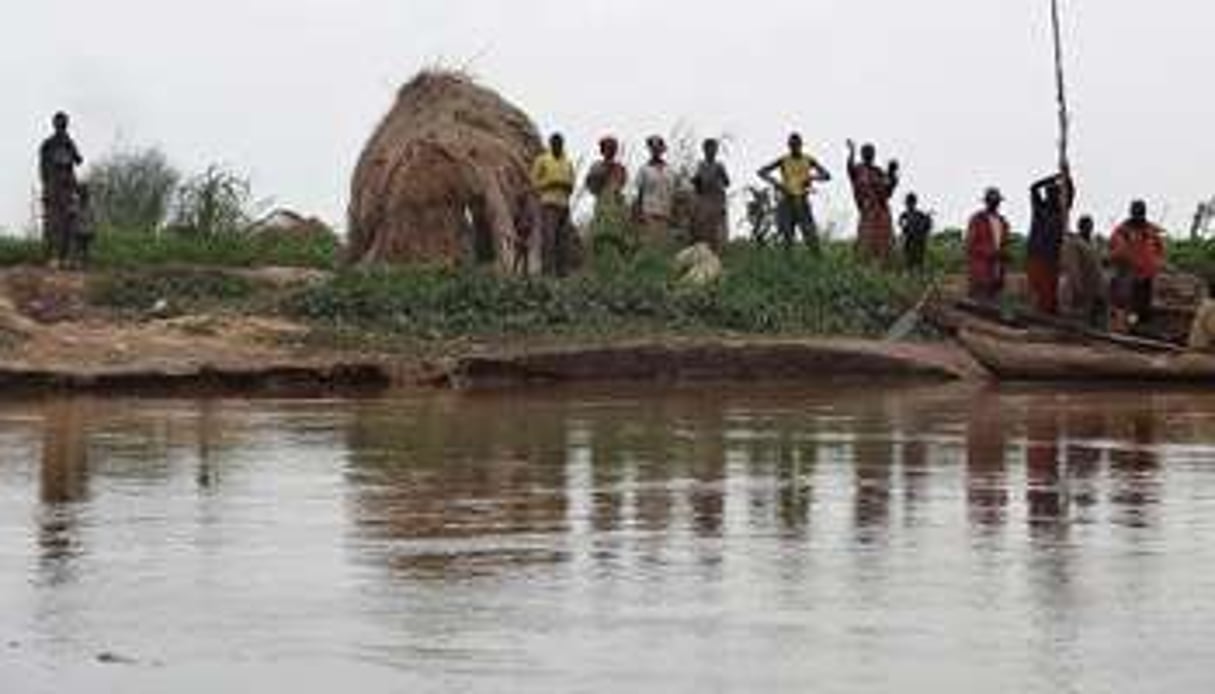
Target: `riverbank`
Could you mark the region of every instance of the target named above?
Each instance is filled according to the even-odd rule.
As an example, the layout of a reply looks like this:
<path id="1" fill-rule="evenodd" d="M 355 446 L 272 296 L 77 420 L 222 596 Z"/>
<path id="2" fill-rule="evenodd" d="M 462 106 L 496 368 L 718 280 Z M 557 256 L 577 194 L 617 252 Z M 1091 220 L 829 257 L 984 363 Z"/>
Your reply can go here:
<path id="1" fill-rule="evenodd" d="M 222 390 L 249 393 L 328 392 L 339 389 L 450 387 L 595 380 L 762 380 L 860 377 L 937 380 L 974 377 L 978 370 L 950 345 L 892 345 L 875 342 L 924 291 L 931 278 L 889 271 L 856 261 L 847 244 L 829 244 L 823 256 L 736 244 L 725 253 L 725 274 L 706 284 L 688 283 L 672 266 L 670 253 L 658 249 L 623 255 L 606 249 L 571 278 L 507 277 L 478 267 L 335 268 L 322 252 L 304 267 L 271 266 L 283 253 L 243 238 L 191 241 L 186 250 L 151 239 L 144 243 L 111 241 L 89 273 L 50 270 L 20 259 L 0 270 L 0 385 L 10 389 L 111 391 Z"/>
<path id="2" fill-rule="evenodd" d="M 410 325 L 408 330 L 392 330 L 401 316 L 380 315 L 388 329 L 377 329 L 372 320 L 350 320 L 344 312 L 354 305 L 373 315 L 381 300 L 439 309 L 432 298 L 402 295 L 401 286 L 418 288 L 419 281 L 372 274 L 346 279 L 321 270 L 272 268 L 236 269 L 186 267 L 76 273 L 25 266 L 0 271 L 0 387 L 14 391 L 303 393 L 436 387 L 476 388 L 490 386 L 589 381 L 758 381 L 857 378 L 935 381 L 982 378 L 982 371 L 959 348 L 943 343 L 892 344 L 874 340 L 799 335 L 793 330 L 746 334 L 701 326 L 661 328 L 653 312 L 628 330 L 604 324 L 609 307 L 585 330 L 519 330 L 513 334 L 472 329 L 463 334 Z M 328 320 L 310 319 L 291 308 L 328 296 L 338 296 Z M 467 289 L 455 281 L 441 290 L 453 296 Z M 525 289 L 540 295 L 552 286 L 538 283 Z M 472 277 L 475 286 L 494 286 L 491 278 Z M 376 287 L 377 296 L 358 295 L 366 286 Z"/>

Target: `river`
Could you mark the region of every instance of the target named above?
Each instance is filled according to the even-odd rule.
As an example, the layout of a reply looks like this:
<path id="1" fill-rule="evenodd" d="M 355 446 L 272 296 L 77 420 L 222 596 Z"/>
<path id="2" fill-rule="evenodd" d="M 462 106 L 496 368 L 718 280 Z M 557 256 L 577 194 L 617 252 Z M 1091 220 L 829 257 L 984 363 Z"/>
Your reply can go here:
<path id="1" fill-rule="evenodd" d="M 1196 692 L 1215 684 L 1215 396 L 1196 392 L 998 390 L 970 387 L 705 387 L 587 388 L 325 400 L 42 399 L 0 403 L 0 692 L 42 692 L 364 692 Z"/>

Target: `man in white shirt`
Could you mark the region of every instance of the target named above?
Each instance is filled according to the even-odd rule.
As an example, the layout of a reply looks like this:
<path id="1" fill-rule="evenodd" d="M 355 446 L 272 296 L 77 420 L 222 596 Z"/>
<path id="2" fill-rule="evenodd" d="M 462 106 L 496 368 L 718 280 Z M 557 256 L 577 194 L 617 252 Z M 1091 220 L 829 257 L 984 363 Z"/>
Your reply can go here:
<path id="1" fill-rule="evenodd" d="M 674 173 L 665 161 L 666 145 L 662 137 L 654 136 L 647 139 L 647 147 L 650 153 L 650 159 L 639 171 L 637 177 L 637 197 L 634 204 L 634 212 L 636 220 L 641 228 L 643 242 L 647 244 L 660 244 L 668 241 L 672 224 L 673 212 L 677 183 Z"/>

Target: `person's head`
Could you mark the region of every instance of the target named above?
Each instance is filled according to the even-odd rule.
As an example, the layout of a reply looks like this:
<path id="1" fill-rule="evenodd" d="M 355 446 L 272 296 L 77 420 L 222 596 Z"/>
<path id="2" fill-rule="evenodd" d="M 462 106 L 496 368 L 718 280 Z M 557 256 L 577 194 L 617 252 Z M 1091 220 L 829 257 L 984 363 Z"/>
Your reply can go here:
<path id="1" fill-rule="evenodd" d="M 619 144 L 615 137 L 608 136 L 601 139 L 599 145 L 599 151 L 604 159 L 610 161 L 614 161 L 619 152 Z"/>
<path id="2" fill-rule="evenodd" d="M 651 160 L 657 161 L 661 161 L 666 151 L 666 145 L 664 139 L 659 136 L 650 136 L 646 142 L 647 148 L 650 154 Z"/>
<path id="3" fill-rule="evenodd" d="M 1130 220 L 1137 224 L 1143 224 L 1147 222 L 1147 204 L 1142 200 L 1137 200 L 1132 203 L 1130 209 Z"/>
<path id="4" fill-rule="evenodd" d="M 994 211 L 998 210 L 1003 201 L 1003 196 L 999 189 L 995 187 L 990 187 L 985 191 L 984 198 L 984 204 L 989 211 Z"/>
<path id="5" fill-rule="evenodd" d="M 565 144 L 563 136 L 559 133 L 553 133 L 549 139 L 549 147 L 550 151 L 553 155 L 558 157 L 563 156 L 565 149 Z"/>
<path id="6" fill-rule="evenodd" d="M 918 207 L 918 198 L 917 194 L 913 193 L 908 193 L 905 198 L 905 205 L 908 210 L 916 210 Z"/>
<path id="7" fill-rule="evenodd" d="M 797 133 L 792 133 L 788 139 L 788 148 L 790 153 L 795 156 L 800 156 L 803 149 L 803 141 L 801 135 Z"/>
<path id="8" fill-rule="evenodd" d="M 870 144 L 866 144 L 862 146 L 860 153 L 862 162 L 867 165 L 873 165 L 876 159 L 876 149 L 874 145 Z"/>
<path id="9" fill-rule="evenodd" d="M 69 126 L 70 120 L 68 115 L 64 112 L 61 111 L 54 114 L 51 122 L 56 133 L 63 133 L 67 131 Z"/>
<path id="10" fill-rule="evenodd" d="M 1094 233 L 1095 225 L 1093 218 L 1087 215 L 1083 215 L 1078 221 L 1078 233 L 1080 237 L 1086 241 L 1091 241 Z"/>
<path id="11" fill-rule="evenodd" d="M 703 154 L 706 160 L 710 162 L 715 161 L 720 151 L 720 143 L 715 139 L 710 138 L 705 140 L 702 145 Z"/>

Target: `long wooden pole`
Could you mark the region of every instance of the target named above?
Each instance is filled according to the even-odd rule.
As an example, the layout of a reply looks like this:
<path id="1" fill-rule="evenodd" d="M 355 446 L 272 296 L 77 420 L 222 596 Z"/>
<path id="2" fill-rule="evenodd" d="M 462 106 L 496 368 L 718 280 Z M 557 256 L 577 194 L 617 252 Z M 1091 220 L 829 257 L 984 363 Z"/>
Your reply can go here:
<path id="1" fill-rule="evenodd" d="M 1054 53 L 1059 125 L 1059 163 L 1061 168 L 1067 168 L 1069 164 L 1069 148 L 1070 120 L 1064 71 L 1064 59 L 1059 0 L 1051 0 L 1051 9 L 1054 44 Z"/>

